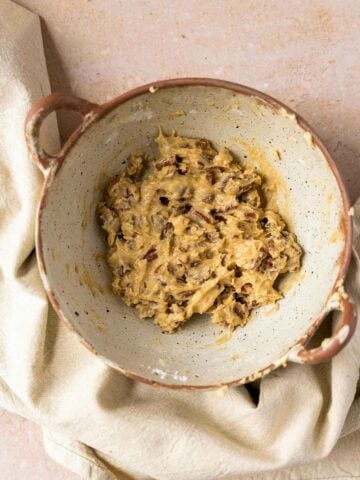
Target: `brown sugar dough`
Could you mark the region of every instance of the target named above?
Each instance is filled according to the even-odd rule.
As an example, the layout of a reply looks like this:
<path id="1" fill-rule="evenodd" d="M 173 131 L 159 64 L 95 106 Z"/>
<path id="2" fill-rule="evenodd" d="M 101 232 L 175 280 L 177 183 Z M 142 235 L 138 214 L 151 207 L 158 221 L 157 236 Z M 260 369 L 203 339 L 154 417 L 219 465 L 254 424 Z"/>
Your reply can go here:
<path id="1" fill-rule="evenodd" d="M 302 251 L 293 233 L 289 233 L 282 218 L 262 205 L 261 196 L 262 179 L 257 170 L 243 167 L 224 146 L 217 152 L 207 140 L 181 137 L 174 134 L 166 136 L 161 132 L 156 140 L 159 148 L 159 158 L 151 162 L 141 155 L 131 155 L 125 172 L 111 182 L 106 191 L 105 201 L 100 204 L 98 210 L 103 229 L 107 232 L 108 254 L 107 260 L 113 274 L 112 285 L 114 293 L 122 297 L 126 304 L 135 307 L 141 318 L 150 317 L 166 332 L 172 332 L 196 313 L 210 313 L 213 322 L 234 328 L 246 324 L 253 309 L 279 300 L 282 294 L 273 287 L 278 275 L 299 270 Z"/>

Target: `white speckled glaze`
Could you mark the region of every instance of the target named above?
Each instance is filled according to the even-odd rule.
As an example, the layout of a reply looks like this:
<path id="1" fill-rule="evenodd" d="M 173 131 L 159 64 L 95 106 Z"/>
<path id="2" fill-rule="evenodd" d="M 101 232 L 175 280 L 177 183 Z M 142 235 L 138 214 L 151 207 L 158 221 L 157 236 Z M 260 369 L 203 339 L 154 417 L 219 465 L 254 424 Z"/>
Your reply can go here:
<path id="1" fill-rule="evenodd" d="M 242 383 L 262 375 L 291 359 L 298 361 L 306 339 L 329 308 L 328 302 L 337 282 L 345 275 L 350 249 L 350 226 L 347 201 L 335 172 L 311 134 L 305 132 L 303 123 L 281 106 L 254 91 L 224 83 L 222 88 L 214 82 L 199 82 L 196 86 L 186 82 L 182 85 L 159 84 L 162 88 L 142 88 L 115 102 L 90 118 L 82 131 L 75 134 L 70 145 L 59 156 L 58 166 L 46 170 L 47 184 L 40 208 L 38 228 L 38 248 L 41 252 L 40 269 L 51 299 L 60 316 L 77 332 L 87 346 L 109 364 L 131 376 L 148 382 L 178 387 L 206 388 L 233 383 Z M 104 237 L 97 220 L 95 209 L 109 178 L 121 172 L 130 153 L 140 149 L 154 153 L 156 149 L 154 140 L 160 125 L 167 132 L 174 128 L 179 135 L 209 138 L 217 148 L 223 143 L 245 164 L 251 161 L 246 145 L 255 146 L 283 179 L 287 192 L 279 191 L 278 206 L 305 251 L 301 273 L 294 276 L 291 287 L 279 304 L 279 310 L 269 307 L 258 310 L 245 328 L 239 328 L 230 335 L 215 326 L 204 315 L 194 318 L 175 334 L 166 335 L 150 321 L 140 320 L 135 311 L 112 294 L 110 286 L 111 276 L 104 257 L 106 249 Z M 280 153 L 280 159 L 273 153 L 276 148 Z"/>

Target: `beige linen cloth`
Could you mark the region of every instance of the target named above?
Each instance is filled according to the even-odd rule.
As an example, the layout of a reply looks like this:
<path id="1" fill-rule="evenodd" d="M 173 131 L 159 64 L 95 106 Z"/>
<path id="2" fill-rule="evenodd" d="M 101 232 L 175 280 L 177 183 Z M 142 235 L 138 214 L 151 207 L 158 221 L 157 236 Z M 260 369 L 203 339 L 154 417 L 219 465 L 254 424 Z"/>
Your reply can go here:
<path id="1" fill-rule="evenodd" d="M 130 380 L 105 365 L 85 349 L 57 318 L 49 305 L 39 277 L 34 250 L 34 227 L 36 207 L 42 183 L 42 176 L 28 159 L 23 133 L 24 118 L 30 106 L 36 99 L 50 92 L 43 51 L 39 20 L 37 16 L 5 0 L 0 2 L 0 405 L 43 425 L 45 449 L 50 456 L 84 478 L 100 480 L 123 479 L 189 480 L 236 479 L 347 479 L 360 477 L 360 402 L 356 395 L 360 358 L 360 328 L 348 347 L 327 364 L 313 367 L 290 364 L 286 369 L 278 370 L 261 381 L 259 404 L 255 404 L 246 387 L 231 388 L 223 397 L 217 392 L 179 392 L 153 388 Z M 346 289 L 360 306 L 360 202 L 355 207 L 355 231 L 354 254 Z M 47 126 L 46 141 L 57 147 L 57 131 L 54 123 Z M 314 462 L 329 455 L 340 437 L 339 444 L 326 460 Z"/>

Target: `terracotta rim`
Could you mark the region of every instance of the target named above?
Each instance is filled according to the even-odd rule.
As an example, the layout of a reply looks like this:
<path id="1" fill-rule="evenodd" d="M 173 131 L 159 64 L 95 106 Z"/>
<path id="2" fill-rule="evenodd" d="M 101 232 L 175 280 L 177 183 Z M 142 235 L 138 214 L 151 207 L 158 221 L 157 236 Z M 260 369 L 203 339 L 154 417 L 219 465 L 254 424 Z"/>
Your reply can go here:
<path id="1" fill-rule="evenodd" d="M 225 386 L 241 385 L 263 377 L 281 365 L 285 365 L 292 352 L 297 348 L 296 361 L 303 363 L 317 363 L 329 360 L 348 343 L 354 331 L 356 324 L 356 310 L 351 302 L 343 296 L 340 301 L 343 312 L 343 318 L 339 328 L 328 341 L 327 347 L 323 346 L 309 350 L 304 348 L 326 316 L 333 308 L 326 308 L 312 323 L 303 337 L 290 346 L 282 358 L 262 369 L 250 375 L 229 382 L 207 385 L 169 384 L 159 381 L 152 380 L 125 369 L 99 354 L 93 346 L 85 340 L 64 315 L 57 299 L 48 282 L 43 251 L 41 228 L 43 211 L 46 206 L 47 194 L 54 177 L 64 161 L 68 153 L 79 138 L 89 126 L 105 116 L 122 103 L 148 92 L 151 87 L 157 89 L 192 86 L 216 87 L 255 97 L 276 109 L 284 109 L 287 113 L 294 115 L 299 126 L 305 131 L 311 133 L 314 145 L 319 148 L 331 169 L 339 188 L 343 203 L 343 228 L 345 245 L 342 253 L 339 257 L 340 268 L 337 280 L 329 293 L 327 300 L 338 291 L 339 284 L 345 278 L 351 259 L 352 229 L 352 221 L 349 215 L 350 204 L 344 183 L 334 161 L 318 135 L 303 118 L 285 104 L 264 93 L 249 87 L 235 83 L 222 80 L 207 78 L 179 78 L 153 82 L 133 89 L 102 105 L 96 105 L 79 98 L 68 95 L 58 93 L 41 98 L 31 109 L 26 119 L 25 128 L 25 133 L 31 157 L 45 173 L 45 180 L 38 208 L 36 227 L 36 241 L 38 264 L 43 283 L 50 301 L 59 318 L 78 336 L 81 343 L 89 350 L 108 365 L 130 378 L 150 385 L 174 389 L 197 390 L 203 390 L 219 388 Z M 47 154 L 38 147 L 37 151 L 32 148 L 38 140 L 32 129 L 35 120 L 40 124 L 48 114 L 59 108 L 76 108 L 66 106 L 78 102 L 87 114 L 89 121 L 83 116 L 84 122 L 77 128 L 57 155 L 49 156 L 54 162 L 46 169 L 39 157 L 39 152 Z M 348 333 L 344 340 L 340 338 L 340 331 L 343 326 L 348 327 Z M 64 101 L 63 106 L 61 100 L 61 96 Z M 90 105 L 87 110 L 85 104 Z"/>

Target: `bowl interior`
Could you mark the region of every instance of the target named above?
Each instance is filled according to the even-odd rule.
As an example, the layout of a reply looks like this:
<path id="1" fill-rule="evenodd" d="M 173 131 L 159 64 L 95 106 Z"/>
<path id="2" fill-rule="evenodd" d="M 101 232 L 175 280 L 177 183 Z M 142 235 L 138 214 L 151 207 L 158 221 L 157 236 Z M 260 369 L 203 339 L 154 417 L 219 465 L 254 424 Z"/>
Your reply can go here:
<path id="1" fill-rule="evenodd" d="M 300 339 L 322 311 L 340 270 L 340 259 L 344 249 L 343 200 L 335 177 L 319 148 L 313 144 L 311 138 L 285 110 L 266 103 L 257 97 L 214 86 L 189 86 L 161 88 L 154 93 L 147 91 L 132 98 L 114 108 L 104 117 L 90 126 L 70 150 L 64 163 L 56 175 L 48 192 L 40 228 L 47 279 L 65 317 L 89 345 L 110 364 L 147 379 L 169 384 L 204 386 L 234 381 L 265 368 L 285 355 L 289 348 Z M 155 138 L 159 125 L 168 133 L 174 128 L 179 135 L 208 138 L 217 147 L 226 144 L 243 164 L 257 165 L 273 185 L 274 194 L 271 203 L 284 217 L 305 251 L 301 273 L 286 276 L 280 285 L 285 294 L 277 309 L 272 306 L 258 310 L 245 328 L 239 328 L 231 334 L 214 325 L 204 316 L 195 317 L 174 335 L 166 335 L 150 321 L 139 320 L 135 311 L 112 294 L 110 287 L 110 274 L 106 263 L 104 238 L 96 218 L 96 206 L 102 195 L 102 190 L 111 177 L 121 172 L 129 154 L 139 149 L 156 154 Z"/>

